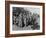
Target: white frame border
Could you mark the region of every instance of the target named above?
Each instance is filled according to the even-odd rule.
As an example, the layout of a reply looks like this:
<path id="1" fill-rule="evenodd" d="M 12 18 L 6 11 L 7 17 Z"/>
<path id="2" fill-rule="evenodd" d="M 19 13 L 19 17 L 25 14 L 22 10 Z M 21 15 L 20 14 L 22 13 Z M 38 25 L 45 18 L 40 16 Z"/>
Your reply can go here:
<path id="1" fill-rule="evenodd" d="M 35 33 L 42 32 L 42 14 L 43 16 L 42 11 L 42 6 L 30 5 L 22 5 L 14 4 L 10 4 L 10 34 L 17 34 L 28 33 Z M 39 8 L 40 8 L 40 30 L 30 30 L 26 31 L 28 30 L 24 31 L 26 30 L 22 31 L 12 31 L 12 7 L 31 7 L 36 8 L 34 7 Z"/>

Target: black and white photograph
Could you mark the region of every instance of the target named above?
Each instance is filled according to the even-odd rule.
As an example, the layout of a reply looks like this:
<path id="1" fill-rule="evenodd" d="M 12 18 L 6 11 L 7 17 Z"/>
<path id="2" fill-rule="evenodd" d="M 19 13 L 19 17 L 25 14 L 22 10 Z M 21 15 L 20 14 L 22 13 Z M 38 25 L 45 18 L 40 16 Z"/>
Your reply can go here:
<path id="1" fill-rule="evenodd" d="M 40 28 L 40 14 L 39 16 L 40 9 L 39 8 L 35 8 L 25 7 L 13 7 L 12 10 L 13 11 L 12 14 L 12 22 L 13 20 L 12 27 L 13 32 L 15 30 L 16 31 L 21 30 L 19 31 L 24 30 L 39 30 Z"/>

